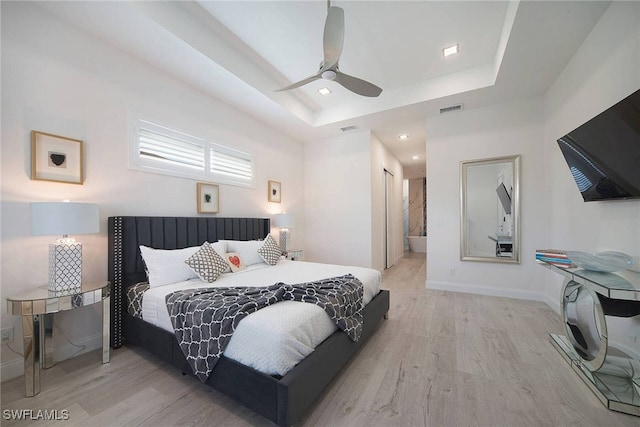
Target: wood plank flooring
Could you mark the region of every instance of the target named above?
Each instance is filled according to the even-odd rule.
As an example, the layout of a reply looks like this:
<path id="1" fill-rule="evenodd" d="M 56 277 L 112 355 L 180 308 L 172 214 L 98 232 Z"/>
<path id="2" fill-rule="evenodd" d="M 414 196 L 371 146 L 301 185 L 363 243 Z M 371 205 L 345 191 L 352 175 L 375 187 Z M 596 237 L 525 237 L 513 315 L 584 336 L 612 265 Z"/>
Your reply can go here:
<path id="1" fill-rule="evenodd" d="M 563 332 L 559 316 L 548 307 L 541 303 L 425 289 L 425 260 L 423 254 L 408 254 L 383 275 L 383 287 L 391 290 L 390 316 L 319 400 L 302 422 L 302 426 L 506 426 L 640 426 L 640 418 L 607 410 L 574 373 L 549 342 L 548 333 Z M 2 383 L 1 409 L 69 410 L 69 420 L 54 422 L 2 421 L 3 426 L 47 425 L 51 424 L 105 426 L 269 426 L 269 422 L 221 394 L 178 372 L 174 368 L 151 357 L 143 351 L 124 347 L 113 352 L 111 364 L 101 365 L 99 352 L 92 352 L 60 363 L 41 374 L 41 394 L 31 399 L 23 398 L 24 386 L 22 377 Z"/>

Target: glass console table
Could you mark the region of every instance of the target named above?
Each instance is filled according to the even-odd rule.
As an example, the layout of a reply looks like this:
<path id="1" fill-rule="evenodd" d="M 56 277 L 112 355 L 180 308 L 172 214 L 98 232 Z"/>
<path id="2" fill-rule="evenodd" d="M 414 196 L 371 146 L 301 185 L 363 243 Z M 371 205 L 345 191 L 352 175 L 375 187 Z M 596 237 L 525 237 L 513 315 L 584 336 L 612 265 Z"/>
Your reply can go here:
<path id="1" fill-rule="evenodd" d="M 562 294 L 561 309 L 567 335 L 550 334 L 551 342 L 573 369 L 608 409 L 633 415 L 640 416 L 640 361 L 610 345 L 608 339 L 606 316 L 631 317 L 640 315 L 640 274 L 629 270 L 613 273 L 606 273 L 574 268 L 565 268 L 538 261 L 543 266 L 565 277 L 565 284 Z"/>
<path id="2" fill-rule="evenodd" d="M 37 395 L 40 391 L 40 368 L 46 369 L 53 366 L 52 328 L 46 324 L 52 325 L 51 316 L 55 313 L 97 303 L 102 302 L 102 363 L 109 363 L 110 359 L 109 334 L 110 322 L 110 282 L 100 282 L 96 283 L 83 283 L 79 290 L 56 292 L 48 290 L 46 286 L 38 288 L 7 298 L 7 306 L 9 314 L 22 316 L 24 359 L 25 396 L 30 397 Z"/>
<path id="3" fill-rule="evenodd" d="M 513 255 L 513 237 L 505 235 L 496 235 L 492 236 L 490 235 L 487 237 L 495 243 L 495 251 L 496 257 L 504 257 L 511 258 Z"/>

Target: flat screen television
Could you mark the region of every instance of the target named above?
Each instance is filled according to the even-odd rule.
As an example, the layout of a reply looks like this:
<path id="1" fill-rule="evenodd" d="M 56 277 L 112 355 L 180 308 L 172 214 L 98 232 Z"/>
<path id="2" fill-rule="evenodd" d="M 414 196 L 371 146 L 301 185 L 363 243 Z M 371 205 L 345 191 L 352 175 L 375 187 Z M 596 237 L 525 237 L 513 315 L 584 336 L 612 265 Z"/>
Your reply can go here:
<path id="1" fill-rule="evenodd" d="M 561 138 L 557 141 L 579 190 L 585 202 L 589 201 L 640 198 L 640 89 Z"/>

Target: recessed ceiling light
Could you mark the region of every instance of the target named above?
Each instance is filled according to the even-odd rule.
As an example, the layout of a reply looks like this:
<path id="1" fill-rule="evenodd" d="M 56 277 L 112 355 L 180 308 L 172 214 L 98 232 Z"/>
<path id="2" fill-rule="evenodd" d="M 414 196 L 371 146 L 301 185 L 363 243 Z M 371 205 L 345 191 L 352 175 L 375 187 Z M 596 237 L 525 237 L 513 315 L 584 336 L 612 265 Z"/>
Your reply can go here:
<path id="1" fill-rule="evenodd" d="M 328 95 L 332 92 L 331 91 L 329 88 L 325 87 L 322 88 L 317 90 L 319 93 L 324 96 Z"/>
<path id="2" fill-rule="evenodd" d="M 459 53 L 459 45 L 457 44 L 454 45 L 443 49 L 443 53 L 444 57 Z"/>
<path id="3" fill-rule="evenodd" d="M 402 134 L 398 136 L 398 139 L 404 141 L 404 140 L 408 140 L 409 139 L 409 135 L 407 134 Z"/>
<path id="4" fill-rule="evenodd" d="M 412 159 L 415 160 L 419 160 L 420 158 L 420 156 L 416 155 L 412 156 Z"/>

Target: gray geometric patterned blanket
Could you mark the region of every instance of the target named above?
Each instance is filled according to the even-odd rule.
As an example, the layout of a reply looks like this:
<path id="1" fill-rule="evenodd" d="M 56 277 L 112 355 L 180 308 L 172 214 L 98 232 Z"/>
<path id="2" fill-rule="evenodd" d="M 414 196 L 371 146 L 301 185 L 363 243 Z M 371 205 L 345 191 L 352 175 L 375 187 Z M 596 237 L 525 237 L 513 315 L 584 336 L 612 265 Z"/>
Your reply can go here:
<path id="1" fill-rule="evenodd" d="M 354 341 L 358 341 L 362 331 L 363 284 L 352 275 L 348 275 L 299 284 L 278 283 L 267 287 L 244 287 L 212 288 L 178 291 L 166 296 L 166 303 L 172 324 L 180 346 L 194 373 L 201 381 L 205 382 L 224 351 L 239 322 L 248 315 L 269 305 L 285 300 L 311 303 L 322 307 L 332 320 Z"/>

